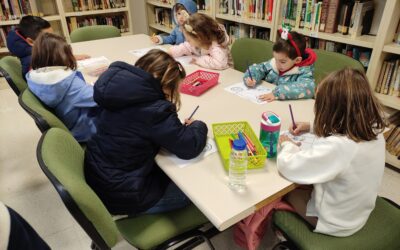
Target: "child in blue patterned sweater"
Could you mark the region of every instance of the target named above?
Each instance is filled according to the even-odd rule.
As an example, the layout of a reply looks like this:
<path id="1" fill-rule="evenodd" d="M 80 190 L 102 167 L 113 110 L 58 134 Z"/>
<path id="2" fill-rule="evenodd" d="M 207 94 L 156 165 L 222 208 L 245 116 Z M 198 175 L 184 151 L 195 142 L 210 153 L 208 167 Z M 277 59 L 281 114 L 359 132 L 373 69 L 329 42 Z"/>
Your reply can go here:
<path id="1" fill-rule="evenodd" d="M 295 32 L 291 32 L 285 28 L 279 31 L 281 36 L 273 47 L 273 58 L 269 61 L 253 65 L 245 72 L 244 79 L 244 83 L 249 87 L 253 87 L 258 84 L 263 80 L 276 85 L 272 92 L 259 96 L 259 99 L 270 102 L 276 100 L 287 100 L 313 98 L 315 90 L 314 75 L 313 77 L 314 67 L 314 63 L 316 60 L 316 53 L 311 49 L 306 47 L 306 42 L 304 36 Z"/>

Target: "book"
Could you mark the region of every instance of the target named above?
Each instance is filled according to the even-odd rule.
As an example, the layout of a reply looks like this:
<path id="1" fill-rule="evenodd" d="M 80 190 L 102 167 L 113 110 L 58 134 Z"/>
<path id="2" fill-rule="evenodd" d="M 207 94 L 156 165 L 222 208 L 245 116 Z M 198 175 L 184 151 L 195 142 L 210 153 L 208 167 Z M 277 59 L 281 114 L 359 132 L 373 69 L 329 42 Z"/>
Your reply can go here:
<path id="1" fill-rule="evenodd" d="M 388 67 L 387 72 L 385 76 L 384 81 L 382 84 L 381 90 L 380 93 L 383 94 L 387 94 L 388 90 L 388 88 L 390 81 L 394 66 L 394 64 L 391 60 L 389 63 L 388 61 Z"/>
<path id="2" fill-rule="evenodd" d="M 374 11 L 374 3 L 373 1 L 361 2 L 360 1 L 357 3 L 357 7 L 352 24 L 350 26 L 349 33 L 353 38 L 365 34 L 369 33 L 369 31 L 371 27 Z"/>
<path id="3" fill-rule="evenodd" d="M 388 95 L 393 95 L 394 91 L 394 86 L 398 72 L 400 59 L 397 59 L 395 62 L 393 71 L 390 83 L 389 84 Z"/>
<path id="4" fill-rule="evenodd" d="M 328 13 L 329 4 L 329 0 L 323 0 L 321 8 L 321 14 L 319 30 L 320 31 L 324 32 L 325 30 L 325 26 L 327 21 Z"/>
<path id="5" fill-rule="evenodd" d="M 338 20 L 337 20 L 340 4 L 341 1 L 339 0 L 330 0 L 329 2 L 329 6 L 327 14 L 327 20 L 325 26 L 325 32 L 328 33 L 335 33 L 337 30 L 337 24 Z"/>
<path id="6" fill-rule="evenodd" d="M 384 80 L 384 78 L 385 78 L 388 66 L 388 62 L 386 61 L 384 61 L 380 74 L 375 90 L 375 92 L 380 93 Z"/>

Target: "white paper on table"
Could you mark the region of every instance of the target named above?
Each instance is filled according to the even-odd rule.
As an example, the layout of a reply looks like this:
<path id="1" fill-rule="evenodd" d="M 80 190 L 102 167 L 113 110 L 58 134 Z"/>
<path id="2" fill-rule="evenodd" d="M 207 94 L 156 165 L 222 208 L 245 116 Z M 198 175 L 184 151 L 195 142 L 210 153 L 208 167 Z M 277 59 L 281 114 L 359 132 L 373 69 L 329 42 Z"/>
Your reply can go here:
<path id="1" fill-rule="evenodd" d="M 137 57 L 141 57 L 147 53 L 151 50 L 154 49 L 158 49 L 162 50 L 166 52 L 166 48 L 165 47 L 157 46 L 153 46 L 155 47 L 141 48 L 143 49 L 130 50 L 129 53 L 132 54 Z"/>
<path id="2" fill-rule="evenodd" d="M 301 143 L 300 148 L 303 150 L 308 149 L 312 147 L 315 140 L 316 140 L 316 136 L 314 134 L 310 133 L 304 133 L 298 136 L 292 135 L 289 131 L 285 130 L 287 131 L 281 131 L 280 135 L 286 135 L 291 139 L 296 142 L 300 142 Z"/>
<path id="3" fill-rule="evenodd" d="M 179 62 L 183 65 L 191 64 L 189 63 L 191 62 L 193 57 L 191 56 L 180 56 L 182 57 L 178 57 L 174 59 Z"/>
<path id="4" fill-rule="evenodd" d="M 169 160 L 170 160 L 180 168 L 183 168 L 187 166 L 198 162 L 209 155 L 216 152 L 217 148 L 214 140 L 210 138 L 207 138 L 206 146 L 205 147 L 200 155 L 190 160 L 186 160 L 178 158 L 177 156 L 163 149 L 160 153 L 167 156 Z"/>
<path id="5" fill-rule="evenodd" d="M 263 101 L 258 98 L 260 95 L 267 94 L 272 92 L 272 89 L 265 86 L 259 85 L 254 88 L 250 88 L 246 86 L 243 82 L 241 82 L 229 86 L 225 88 L 225 90 L 236 95 L 237 95 L 242 98 L 247 99 L 257 104 L 264 104 L 268 102 L 264 101 Z"/>
<path id="6" fill-rule="evenodd" d="M 77 61 L 78 70 L 82 71 L 85 74 L 93 77 L 97 77 L 101 74 L 106 70 L 107 70 L 111 62 L 109 59 L 103 56 L 99 56 L 101 57 L 95 57 Z M 90 81 L 89 84 L 91 84 Z"/>

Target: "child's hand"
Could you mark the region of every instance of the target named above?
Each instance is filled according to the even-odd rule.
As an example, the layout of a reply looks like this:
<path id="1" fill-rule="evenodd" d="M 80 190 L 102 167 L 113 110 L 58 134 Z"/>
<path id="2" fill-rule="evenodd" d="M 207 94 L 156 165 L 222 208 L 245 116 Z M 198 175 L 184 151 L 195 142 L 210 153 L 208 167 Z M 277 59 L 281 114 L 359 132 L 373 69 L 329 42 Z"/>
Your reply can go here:
<path id="1" fill-rule="evenodd" d="M 296 142 L 291 139 L 286 135 L 281 135 L 279 138 L 279 145 L 282 146 L 280 145 L 284 142 L 290 142 L 298 146 L 301 146 L 301 142 Z"/>
<path id="2" fill-rule="evenodd" d="M 90 56 L 85 54 L 81 54 L 79 55 L 74 55 L 74 56 L 76 60 L 80 60 L 89 59 L 90 57 Z"/>
<path id="3" fill-rule="evenodd" d="M 196 120 L 190 119 L 185 119 L 185 125 L 188 126 Z"/>
<path id="4" fill-rule="evenodd" d="M 253 79 L 252 81 L 251 78 L 250 79 L 249 77 L 245 79 L 245 82 L 248 87 L 255 87 L 256 83 L 256 80 Z"/>
<path id="5" fill-rule="evenodd" d="M 258 96 L 258 99 L 264 101 L 271 102 L 275 100 L 275 97 L 273 93 L 269 93 L 267 94 L 266 94 Z"/>
<path id="6" fill-rule="evenodd" d="M 298 135 L 302 133 L 310 132 L 310 123 L 308 122 L 296 122 L 296 129 L 293 129 L 293 126 L 290 126 L 289 128 L 289 132 L 294 135 Z"/>
<path id="7" fill-rule="evenodd" d="M 157 36 L 153 36 L 150 38 L 152 42 L 158 44 L 160 41 L 158 37 Z"/>

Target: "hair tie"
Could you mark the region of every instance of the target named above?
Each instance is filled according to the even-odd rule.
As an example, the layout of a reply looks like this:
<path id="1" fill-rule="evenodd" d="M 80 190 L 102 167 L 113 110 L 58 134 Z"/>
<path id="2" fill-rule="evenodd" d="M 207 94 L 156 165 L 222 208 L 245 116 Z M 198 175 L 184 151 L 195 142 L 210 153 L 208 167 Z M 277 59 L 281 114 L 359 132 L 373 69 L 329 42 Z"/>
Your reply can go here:
<path id="1" fill-rule="evenodd" d="M 197 35 L 197 34 L 193 29 L 193 27 L 189 24 L 185 23 L 187 24 L 184 24 L 184 27 L 186 31 L 195 35 Z"/>
<path id="2" fill-rule="evenodd" d="M 181 12 L 180 12 L 184 19 L 184 21 L 188 20 L 190 16 L 188 12 L 185 10 L 181 10 Z"/>
<path id="3" fill-rule="evenodd" d="M 283 40 L 289 41 L 291 45 L 295 48 L 297 55 L 297 56 L 302 57 L 301 53 L 299 48 L 293 39 L 293 38 L 290 32 L 290 26 L 288 27 L 283 25 L 281 26 L 283 27 L 278 30 L 280 35 Z"/>

